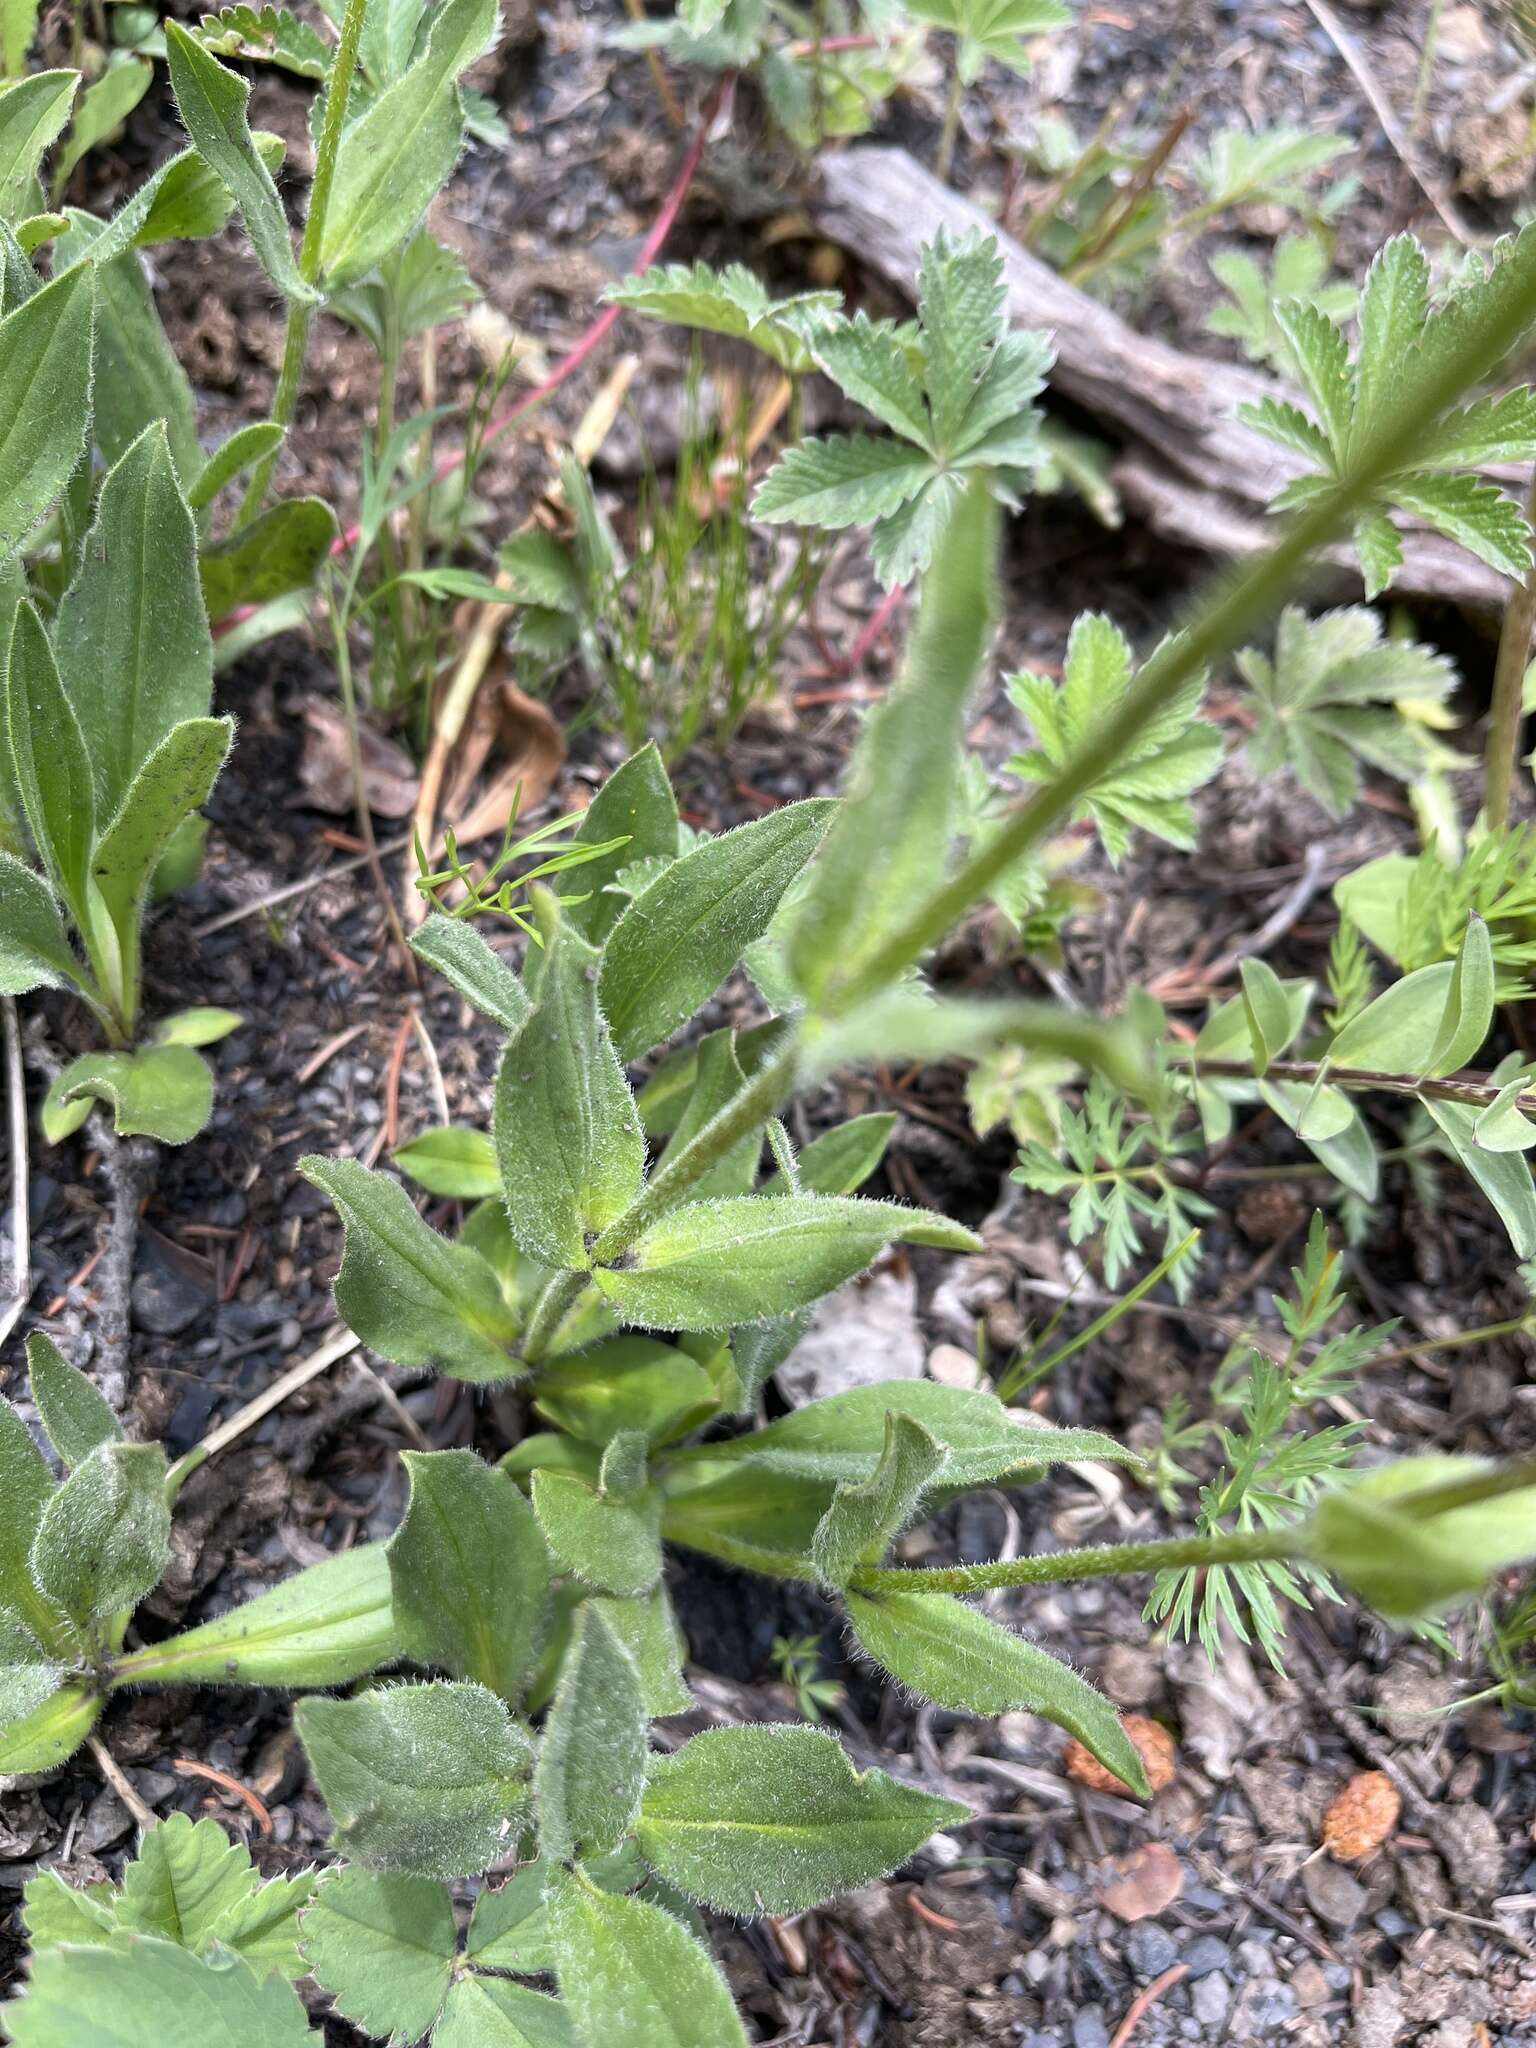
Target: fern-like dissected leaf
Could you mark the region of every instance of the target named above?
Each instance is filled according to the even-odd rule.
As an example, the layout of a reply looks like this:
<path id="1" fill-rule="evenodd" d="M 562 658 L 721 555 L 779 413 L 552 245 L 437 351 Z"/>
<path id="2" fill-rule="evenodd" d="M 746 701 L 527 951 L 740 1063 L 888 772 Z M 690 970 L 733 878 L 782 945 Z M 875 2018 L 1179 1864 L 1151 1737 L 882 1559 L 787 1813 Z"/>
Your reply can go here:
<path id="1" fill-rule="evenodd" d="M 1223 750 L 1220 732 L 1198 716 L 1204 692 L 1204 678 L 1197 676 L 1168 699 L 1145 725 L 1134 746 L 1085 795 L 1076 813 L 1094 820 L 1111 860 L 1118 863 L 1128 851 L 1132 829 L 1139 827 L 1176 846 L 1190 849 L 1196 842 L 1196 821 L 1187 797 L 1214 775 Z M 1109 617 L 1092 613 L 1081 616 L 1072 627 L 1061 685 L 1027 672 L 1009 679 L 1008 694 L 1034 727 L 1038 745 L 1009 761 L 1011 772 L 1036 783 L 1052 780 L 1124 697 L 1133 676 L 1131 646 Z"/>
<path id="2" fill-rule="evenodd" d="M 1395 425 L 1428 379 L 1441 375 L 1466 335 L 1491 308 L 1519 288 L 1529 269 L 1533 245 L 1528 228 L 1489 269 L 1481 266 L 1439 307 L 1429 301 L 1429 264 L 1415 239 L 1405 235 L 1392 239 L 1374 260 L 1361 296 L 1358 350 L 1352 364 L 1345 338 L 1314 302 L 1297 298 L 1275 306 L 1274 316 L 1316 419 L 1310 423 L 1288 404 L 1270 400 L 1239 408 L 1246 422 L 1313 466 L 1278 492 L 1270 509 L 1291 510 L 1317 496 L 1346 466 L 1390 445 Z M 1357 518 L 1352 535 L 1368 598 L 1384 591 L 1402 560 L 1402 546 L 1388 513 L 1395 508 L 1421 520 L 1501 572 L 1521 579 L 1532 565 L 1532 535 L 1524 513 L 1503 491 L 1465 472 L 1474 464 L 1536 459 L 1536 394 L 1522 388 L 1448 411 L 1438 424 L 1401 449 L 1401 463 L 1384 477 Z"/>
<path id="3" fill-rule="evenodd" d="M 655 266 L 608 288 L 608 301 L 672 324 L 748 341 L 788 373 L 801 374 L 813 367 L 806 337 L 841 317 L 841 301 L 835 292 L 810 291 L 775 301 L 758 278 L 741 264 L 732 264 L 718 271 L 706 264 Z"/>
<path id="4" fill-rule="evenodd" d="M 1253 691 L 1258 717 L 1248 744 L 1249 763 L 1260 776 L 1287 771 L 1336 817 L 1343 818 L 1358 797 L 1361 761 L 1409 784 L 1444 756 L 1424 725 L 1403 715 L 1403 704 L 1439 702 L 1455 684 L 1455 671 L 1448 659 L 1417 643 L 1384 639 L 1379 616 L 1365 607 L 1346 608 L 1311 619 L 1298 607 L 1286 607 L 1280 617 L 1272 659 L 1254 647 L 1241 650 L 1236 665 Z"/>

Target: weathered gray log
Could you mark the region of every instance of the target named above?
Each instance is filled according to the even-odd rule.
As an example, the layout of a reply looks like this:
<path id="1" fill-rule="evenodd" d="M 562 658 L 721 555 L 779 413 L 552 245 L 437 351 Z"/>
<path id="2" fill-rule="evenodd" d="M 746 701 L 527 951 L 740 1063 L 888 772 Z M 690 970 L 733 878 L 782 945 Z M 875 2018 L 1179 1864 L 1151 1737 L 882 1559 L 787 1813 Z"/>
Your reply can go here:
<path id="1" fill-rule="evenodd" d="M 1247 368 L 1187 353 L 1141 333 L 1007 236 L 998 233 L 1011 320 L 1052 331 L 1058 356 L 1050 384 L 1125 438 L 1112 478 L 1129 508 L 1162 538 L 1232 558 L 1252 554 L 1274 538 L 1274 527 L 1263 516 L 1268 500 L 1302 465 L 1236 416 L 1240 403 L 1297 395 L 1277 380 Z M 823 156 L 811 211 L 818 229 L 908 296 L 915 297 L 921 247 L 942 226 L 958 234 L 974 226 L 996 234 L 996 222 L 898 148 L 867 145 Z M 1405 559 L 1392 584 L 1393 594 L 1456 603 L 1477 611 L 1501 610 L 1509 591 L 1508 579 L 1422 524 L 1400 517 Z M 1347 548 L 1329 555 L 1359 583 Z M 1507 483 L 1509 471 L 1489 470 L 1490 478 Z"/>

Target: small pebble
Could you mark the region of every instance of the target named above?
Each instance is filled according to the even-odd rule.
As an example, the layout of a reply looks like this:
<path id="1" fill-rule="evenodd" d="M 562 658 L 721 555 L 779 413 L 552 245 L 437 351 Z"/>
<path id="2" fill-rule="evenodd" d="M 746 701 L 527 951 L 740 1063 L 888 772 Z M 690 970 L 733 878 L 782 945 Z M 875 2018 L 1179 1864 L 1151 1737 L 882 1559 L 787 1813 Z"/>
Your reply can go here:
<path id="1" fill-rule="evenodd" d="M 1139 1978 L 1149 1980 L 1169 1968 L 1178 1958 L 1177 1945 L 1168 1931 L 1152 1922 L 1143 1922 L 1133 1927 L 1125 1940 L 1124 1951 L 1130 1966 Z"/>
<path id="2" fill-rule="evenodd" d="M 1090 2006 L 1082 2009 L 1074 2015 L 1072 2022 L 1072 2048 L 1108 2048 L 1109 2032 L 1098 2008 Z"/>
<path id="3" fill-rule="evenodd" d="M 1197 1938 L 1185 1948 L 1182 1959 L 1186 1965 L 1190 1979 L 1196 1981 L 1218 1971 L 1225 1972 L 1230 1968 L 1231 1957 L 1227 1944 L 1214 1936 L 1206 1935 Z"/>
<path id="4" fill-rule="evenodd" d="M 1203 1977 L 1191 1987 L 1191 2000 L 1194 2017 L 1207 2029 L 1218 2027 L 1225 2021 L 1231 2002 L 1231 1988 L 1224 1976 L 1212 1974 Z"/>

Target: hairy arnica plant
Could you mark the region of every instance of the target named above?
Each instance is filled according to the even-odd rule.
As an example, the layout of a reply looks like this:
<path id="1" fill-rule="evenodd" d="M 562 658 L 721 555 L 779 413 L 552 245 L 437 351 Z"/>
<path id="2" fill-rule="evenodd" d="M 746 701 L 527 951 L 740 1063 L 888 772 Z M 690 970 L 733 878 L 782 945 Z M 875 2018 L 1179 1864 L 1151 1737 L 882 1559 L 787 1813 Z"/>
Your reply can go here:
<path id="1" fill-rule="evenodd" d="M 493 420 L 515 350 L 466 402 L 439 404 L 434 339 L 477 295 L 434 207 L 468 147 L 504 148 L 510 132 L 476 69 L 502 30 L 494 0 L 348 0 L 106 24 L 78 10 L 70 65 L 29 70 L 38 9 L 0 0 L 0 986 L 23 1143 L 15 996 L 53 990 L 30 1029 L 52 1172 L 121 1136 L 187 1146 L 216 1112 L 207 1046 L 270 1021 L 204 1003 L 165 1004 L 146 921 L 198 883 L 209 802 L 238 734 L 213 708 L 217 671 L 322 612 L 343 700 L 347 774 L 394 950 L 337 969 L 452 989 L 497 1059 L 480 1120 L 440 1121 L 397 1143 L 403 1022 L 378 1133 L 338 1120 L 276 1196 L 334 1208 L 343 1238 L 334 1309 L 374 1360 L 472 1389 L 434 1440 L 383 1382 L 417 1448 L 386 1452 L 394 1504 L 255 1596 L 182 1629 L 176 1583 L 208 1533 L 187 1486 L 234 1438 L 126 1421 L 107 1381 L 35 1327 L 0 1420 L 0 1778 L 31 1788 L 84 1752 L 135 1802 L 111 1746 L 121 1696 L 168 1688 L 282 1693 L 283 1739 L 329 1815 L 324 1860 L 280 1873 L 210 1817 L 147 1815 L 130 1852 L 78 1885 L 43 1858 L 20 1894 L 27 1966 L 0 2026 L 17 2048 L 293 2048 L 331 2038 L 451 2048 L 744 2048 L 751 2035 L 714 1948 L 718 1920 L 787 1920 L 891 1876 L 948 1830 L 978 1867 L 977 1814 L 918 1757 L 874 1765 L 850 1703 L 863 1682 L 955 1717 L 1033 1716 L 1129 1801 L 1153 1797 L 1144 1747 L 1091 1679 L 993 1610 L 1000 1590 L 1124 1579 L 1165 1633 L 1284 1659 L 1293 1610 L 1346 1599 L 1431 1644 L 1536 1552 L 1536 1456 L 1376 1455 L 1354 1399 L 1396 1327 L 1351 1321 L 1346 1255 L 1372 1227 L 1388 1172 L 1452 1174 L 1500 1260 L 1536 1263 L 1536 1076 L 1519 1015 L 1536 961 L 1536 846 L 1509 814 L 1536 594 L 1530 519 L 1484 470 L 1536 458 L 1536 395 L 1508 378 L 1536 323 L 1536 227 L 1469 259 L 1447 292 L 1407 234 L 1341 283 L 1326 232 L 1350 195 L 1307 191 L 1343 145 L 1289 128 L 1216 137 L 1171 188 L 1203 195 L 1177 214 L 1160 180 L 1187 122 L 1140 156 L 1041 130 L 1054 193 L 1028 237 L 1082 285 L 1134 286 L 1159 241 L 1264 205 L 1307 216 L 1264 268 L 1240 251 L 1212 264 L 1233 300 L 1211 324 L 1299 387 L 1245 409 L 1279 454 L 1272 538 L 1142 649 L 1101 592 L 998 679 L 1005 517 L 1071 480 L 1099 518 L 1121 517 L 1106 465 L 1042 410 L 1053 344 L 1011 320 L 1007 252 L 981 229 L 938 228 L 914 262 L 915 320 L 877 319 L 821 285 L 776 293 L 744 264 L 652 263 L 688 183 L 566 362 Z M 965 1061 L 975 1121 L 1015 1131 L 1000 1164 L 1105 1287 L 1095 1322 L 979 1358 L 973 1381 L 897 1376 L 798 1401 L 776 1380 L 837 1290 L 908 1258 L 923 1277 L 989 1246 L 892 1165 L 893 1110 L 827 1116 L 843 1081 Z M 948 67 L 935 155 L 948 171 L 983 74 L 1025 76 L 1073 19 L 1055 0 L 838 0 L 816 9 L 693 0 L 654 20 L 635 1 L 622 43 L 711 78 L 708 127 L 744 92 L 792 150 L 870 127 L 931 46 Z M 1101 1015 L 1060 978 L 1070 926 L 1141 859 L 1196 855 L 1211 789 L 1232 770 L 1345 821 L 1377 776 L 1410 791 L 1422 841 L 1337 870 L 1316 973 L 1282 972 L 1264 956 L 1327 887 L 1309 858 L 1292 908 L 1233 944 L 1198 985 L 1127 986 L 1115 948 Z M 577 368 L 622 312 L 713 338 L 771 375 L 767 405 L 680 467 L 670 519 L 736 577 L 725 680 L 686 672 L 710 637 L 684 563 L 632 565 L 591 450 L 621 411 L 633 367 L 602 389 L 520 530 L 496 535 L 475 483 L 491 440 Z M 868 703 L 846 766 L 716 833 L 686 763 L 713 707 L 721 747 L 746 717 L 826 563 L 864 557 L 890 608 L 915 593 L 898 672 Z M 1248 1298 L 1287 1244 L 1291 1285 L 1242 1311 L 1220 1370 L 1131 1438 L 1055 1424 L 1025 1398 L 1140 1305 L 1187 1314 L 1224 1171 L 1310 1190 L 1239 1287 Z M 432 809 L 478 641 L 608 729 L 585 809 L 512 816 L 480 873 Z M 1305 602 L 1318 564 L 1354 560 L 1370 601 L 1406 567 L 1402 517 L 1513 580 L 1476 830 L 1457 820 L 1451 662 L 1395 616 Z M 209 449 L 143 253 L 218 235 L 238 215 L 243 255 L 280 312 L 270 408 Z M 702 1726 L 674 1594 L 693 1557 L 767 1601 L 791 1719 Z M 976 1554 L 945 1514 L 968 1497 L 1043 1486 L 1071 1468 L 1147 1490 L 1183 1533 Z M 322 318 L 366 342 L 370 422 L 339 504 L 280 494 Z M 108 209 L 68 203 L 162 62 L 186 142 Z M 408 950 L 373 837 L 365 747 L 394 741 L 413 780 L 418 917 Z M 274 177 L 284 146 L 250 125 L 250 64 L 312 89 L 313 175 L 295 227 Z M 1529 1699 L 1530 1594 L 1496 1616 L 1488 1698 Z M 223 1306 L 247 1308 L 244 1198 L 236 1225 L 209 1221 Z M 1228 1158 L 1261 1128 L 1292 1155 L 1273 1173 Z M 773 547 L 780 600 L 754 614 L 742 594 Z M 811 1602 L 862 1674 L 825 1672 Z M 23 1265 L 28 1170 L 18 1154 L 11 1232 Z M 67 1276 L 45 1321 L 77 1308 L 95 1262 Z M 304 1383 L 304 1366 L 254 1400 L 259 1421 Z M 371 1023 L 371 1015 L 322 1044 L 301 1085 Z M 1529 1312 L 1427 1348 L 1526 1329 Z M 813 387 L 829 429 L 801 434 Z"/>

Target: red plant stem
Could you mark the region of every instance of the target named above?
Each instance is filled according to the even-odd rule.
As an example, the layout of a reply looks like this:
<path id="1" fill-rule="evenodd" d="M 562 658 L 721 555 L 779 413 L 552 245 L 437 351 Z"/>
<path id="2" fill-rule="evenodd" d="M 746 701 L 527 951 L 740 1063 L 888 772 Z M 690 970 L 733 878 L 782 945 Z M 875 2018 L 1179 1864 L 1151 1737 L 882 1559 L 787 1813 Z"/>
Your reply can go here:
<path id="1" fill-rule="evenodd" d="M 851 651 L 847 663 L 847 671 L 850 676 L 855 675 L 869 655 L 878 637 L 892 617 L 904 596 L 903 586 L 897 585 L 886 593 L 881 603 L 860 634 Z"/>
<path id="2" fill-rule="evenodd" d="M 632 274 L 644 271 L 655 261 L 676 222 L 701 163 L 710 134 L 720 116 L 728 114 L 734 95 L 735 73 L 724 75 L 705 107 L 687 154 L 642 246 Z M 623 308 L 612 304 L 601 311 L 573 347 L 543 381 L 524 394 L 489 424 L 480 447 L 490 446 L 516 422 L 552 394 L 586 361 L 615 325 Z M 434 484 L 444 482 L 464 463 L 463 449 L 444 457 L 434 471 Z M 212 629 L 215 638 L 250 616 L 256 607 L 244 605 L 217 622 Z M 360 528 L 354 523 L 333 541 L 332 556 L 344 554 L 357 540 Z"/>
<path id="3" fill-rule="evenodd" d="M 874 35 L 865 34 L 825 38 L 819 41 L 807 40 L 791 44 L 784 54 L 791 60 L 878 49 L 882 47 L 883 39 Z"/>

